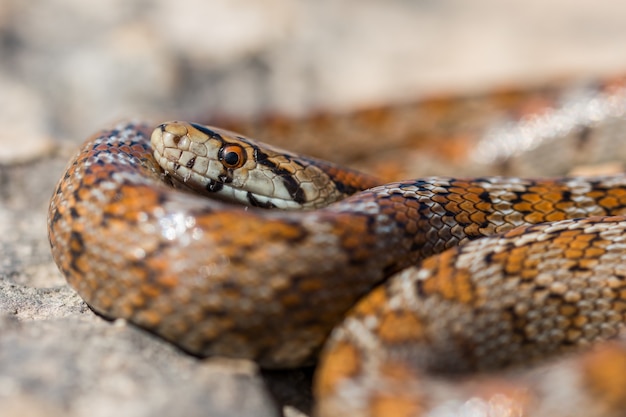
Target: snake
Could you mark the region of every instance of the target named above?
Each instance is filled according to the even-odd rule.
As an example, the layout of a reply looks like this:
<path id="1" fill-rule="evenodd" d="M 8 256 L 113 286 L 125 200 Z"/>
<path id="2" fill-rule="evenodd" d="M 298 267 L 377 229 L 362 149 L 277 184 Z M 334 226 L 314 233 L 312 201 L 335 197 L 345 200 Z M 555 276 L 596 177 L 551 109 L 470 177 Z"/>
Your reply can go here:
<path id="1" fill-rule="evenodd" d="M 624 174 L 546 178 L 494 177 L 433 177 L 389 182 L 328 162 L 282 150 L 226 129 L 179 121 L 156 125 L 140 121 L 121 121 L 89 137 L 68 164 L 52 195 L 48 215 L 48 232 L 54 261 L 69 283 L 93 310 L 107 317 L 125 319 L 198 357 L 223 356 L 255 360 L 263 368 L 294 368 L 319 362 L 315 380 L 316 416 L 442 416 L 446 415 L 523 416 L 623 415 L 626 402 L 626 345 L 621 341 L 626 313 L 626 180 Z M 597 87 L 590 115 L 568 146 L 580 145 L 605 124 L 623 120 L 625 90 L 606 92 Z M 608 140 L 618 154 L 626 142 L 619 135 Z M 562 112 L 549 119 L 557 131 L 563 126 Z"/>

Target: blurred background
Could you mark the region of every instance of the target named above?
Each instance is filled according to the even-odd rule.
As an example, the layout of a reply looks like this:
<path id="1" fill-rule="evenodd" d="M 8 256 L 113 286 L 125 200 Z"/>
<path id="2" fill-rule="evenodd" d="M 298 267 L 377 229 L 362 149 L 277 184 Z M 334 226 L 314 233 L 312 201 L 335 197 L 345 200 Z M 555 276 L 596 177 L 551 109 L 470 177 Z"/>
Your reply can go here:
<path id="1" fill-rule="evenodd" d="M 204 120 L 218 113 L 245 117 L 263 112 L 303 114 L 312 109 L 346 110 L 384 103 L 403 102 L 434 94 L 465 93 L 512 85 L 536 85 L 556 79 L 620 74 L 626 70 L 626 3 L 613 1 L 541 0 L 508 1 L 494 0 L 384 0 L 185 0 L 171 1 L 117 0 L 85 2 L 78 0 L 0 0 L 0 153 L 0 163 L 32 157 L 49 150 L 58 140 L 77 142 L 110 121 L 126 117 L 146 116 L 154 120 L 183 119 Z"/>
<path id="2" fill-rule="evenodd" d="M 556 81 L 626 75 L 626 3 L 613 0 L 207 0 L 92 0 L 0 0 L 0 415 L 5 416 L 151 416 L 155 415 L 276 416 L 281 403 L 296 405 L 283 415 L 302 417 L 310 407 L 309 375 L 285 378 L 265 373 L 264 378 L 279 401 L 270 400 L 253 366 L 199 362 L 131 326 L 113 325 L 92 314 L 65 282 L 51 259 L 46 232 L 46 216 L 49 197 L 69 157 L 86 137 L 119 118 L 144 117 L 156 122 L 174 119 L 218 122 L 267 114 L 303 115 L 321 110 L 342 112 L 439 96 L 440 100 L 420 115 L 427 125 L 454 102 L 440 97 L 544 86 Z M 339 141 L 320 134 L 294 136 L 278 122 L 274 130 L 287 132 L 280 144 L 367 169 L 393 177 L 406 177 L 398 169 L 418 160 L 432 162 L 430 157 L 407 151 L 386 152 L 401 142 L 391 134 L 357 136 L 349 122 Z M 375 110 L 362 120 L 365 127 L 379 119 Z M 452 127 L 462 137 L 472 122 Z M 273 137 L 252 129 L 252 134 L 273 142 Z M 438 172 L 453 175 L 447 165 Z M 436 147 L 446 148 L 448 142 L 438 141 Z M 332 140 L 332 146 L 320 147 L 320 143 Z M 376 146 L 365 150 L 365 141 Z"/>

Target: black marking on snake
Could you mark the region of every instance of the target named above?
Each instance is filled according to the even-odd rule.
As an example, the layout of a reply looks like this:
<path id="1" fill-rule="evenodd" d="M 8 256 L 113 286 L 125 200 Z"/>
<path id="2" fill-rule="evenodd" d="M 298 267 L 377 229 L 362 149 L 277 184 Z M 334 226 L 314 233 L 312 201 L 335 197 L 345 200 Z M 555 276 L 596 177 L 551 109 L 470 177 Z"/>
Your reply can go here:
<path id="1" fill-rule="evenodd" d="M 423 241 L 418 241 L 412 240 L 411 243 L 409 250 L 411 253 L 422 252 L 425 245 Z"/>
<path id="2" fill-rule="evenodd" d="M 429 184 L 426 180 L 411 180 L 406 182 L 400 183 L 399 188 L 403 191 L 407 188 L 417 187 L 419 192 L 428 191 L 429 189 Z"/>
<path id="3" fill-rule="evenodd" d="M 388 277 L 397 272 L 401 269 L 397 262 L 393 262 L 383 267 L 383 275 L 384 277 Z"/>
<path id="4" fill-rule="evenodd" d="M 571 272 L 578 271 L 588 271 L 591 269 L 587 266 L 584 266 L 579 263 L 572 265 L 568 268 L 568 271 L 573 271 Z"/>
<path id="5" fill-rule="evenodd" d="M 571 201 L 572 197 L 572 192 L 569 190 L 563 190 L 561 194 L 562 196 L 562 201 Z"/>
<path id="6" fill-rule="evenodd" d="M 210 178 L 205 188 L 208 192 L 217 192 L 223 189 L 223 183 L 211 180 Z"/>
<path id="7" fill-rule="evenodd" d="M 515 196 L 515 197 L 507 201 L 512 205 L 517 204 L 524 202 L 524 198 L 523 198 L 527 193 L 527 191 L 512 191 L 512 194 L 516 195 Z M 526 209 L 528 210 L 524 210 L 521 212 L 532 212 L 532 209 Z"/>
<path id="8" fill-rule="evenodd" d="M 97 165 L 101 167 L 107 165 L 107 161 L 106 163 L 103 158 L 106 156 L 100 156 L 106 154 L 103 152 L 98 152 L 95 156 L 93 164 Z"/>
<path id="9" fill-rule="evenodd" d="M 250 144 L 253 148 L 253 156 L 256 162 L 273 170 L 273 172 L 279 176 L 285 187 L 292 198 L 296 203 L 303 204 L 306 200 L 304 190 L 301 188 L 299 183 L 294 179 L 293 174 L 289 170 L 279 168 L 277 164 L 270 159 L 268 155 L 258 148 L 257 146 Z"/>
<path id="10" fill-rule="evenodd" d="M 196 159 L 196 158 L 194 155 L 188 162 L 187 160 L 186 166 L 187 168 L 192 169 L 195 163 Z"/>
<path id="11" fill-rule="evenodd" d="M 346 195 L 351 195 L 357 192 L 357 191 L 361 191 L 361 189 L 350 186 L 340 181 L 334 181 L 335 187 L 339 193 Z"/>
<path id="12" fill-rule="evenodd" d="M 481 200 L 482 201 L 492 204 L 492 199 L 490 193 L 486 191 L 482 191 L 478 196 Z"/>
<path id="13" fill-rule="evenodd" d="M 526 323 L 528 323 L 528 319 L 524 315 L 517 312 L 514 306 L 505 308 L 504 310 L 510 318 L 509 322 L 514 324 L 511 329 L 514 337 L 518 338 L 519 342 L 518 341 L 519 345 L 523 345 L 525 343 L 537 343 L 530 340 L 526 331 Z M 561 343 L 565 343 L 562 340 Z"/>
<path id="14" fill-rule="evenodd" d="M 72 255 L 70 258 L 71 260 L 71 269 L 78 271 L 82 271 L 76 262 L 82 255 L 84 252 L 85 245 L 81 234 L 75 231 L 72 231 L 68 242 L 68 248 Z"/>
<path id="15" fill-rule="evenodd" d="M 247 198 L 251 206 L 262 208 L 266 208 L 270 209 L 272 208 L 276 208 L 276 206 L 272 203 L 270 201 L 266 202 L 262 202 L 257 199 L 256 198 L 252 193 L 248 192 L 247 194 Z"/>
<path id="16" fill-rule="evenodd" d="M 210 137 L 210 138 L 215 139 L 222 141 L 223 139 L 221 135 L 205 126 L 199 124 L 193 123 L 191 123 L 191 126 Z"/>
<path id="17" fill-rule="evenodd" d="M 494 252 L 489 252 L 484 255 L 482 260 L 483 262 L 484 263 L 488 265 L 495 261 L 493 261 L 494 256 Z"/>
<path id="18" fill-rule="evenodd" d="M 221 174 L 220 176 L 219 174 L 217 178 L 221 183 L 226 184 L 232 183 L 233 179 L 233 177 L 226 174 Z"/>
<path id="19" fill-rule="evenodd" d="M 283 183 L 288 192 L 295 202 L 302 204 L 306 201 L 305 196 L 304 190 L 301 188 L 299 183 L 293 178 L 292 174 L 284 170 L 277 170 L 277 172 L 281 177 Z"/>
<path id="20" fill-rule="evenodd" d="M 224 188 L 224 184 L 232 183 L 233 179 L 230 175 L 222 174 L 217 176 L 217 181 L 209 178 L 207 183 L 205 186 L 206 191 L 211 192 L 219 192 Z"/>
<path id="21" fill-rule="evenodd" d="M 52 224 L 56 224 L 61 218 L 62 217 L 58 210 L 55 210 L 52 218 L 51 221 Z M 70 213 L 74 219 L 74 215 L 75 211 Z"/>
<path id="22" fill-rule="evenodd" d="M 477 177 L 472 179 L 471 182 L 473 184 L 479 184 L 483 187 L 485 187 L 481 184 L 486 183 L 491 185 L 494 184 L 494 180 L 496 180 L 499 178 L 495 177 L 490 177 L 486 176 L 488 177 Z M 456 184 L 458 180 L 453 180 L 453 183 Z"/>
<path id="23" fill-rule="evenodd" d="M 422 280 L 417 280 L 414 282 L 415 288 L 415 294 L 416 294 L 418 298 L 426 298 L 427 296 L 424 289 L 424 281 Z"/>
<path id="24" fill-rule="evenodd" d="M 271 160 L 267 154 L 260 150 L 257 146 L 253 145 L 251 145 L 253 148 L 253 156 L 256 162 L 260 164 L 268 167 L 272 169 L 276 169 L 277 168 L 277 164 Z"/>

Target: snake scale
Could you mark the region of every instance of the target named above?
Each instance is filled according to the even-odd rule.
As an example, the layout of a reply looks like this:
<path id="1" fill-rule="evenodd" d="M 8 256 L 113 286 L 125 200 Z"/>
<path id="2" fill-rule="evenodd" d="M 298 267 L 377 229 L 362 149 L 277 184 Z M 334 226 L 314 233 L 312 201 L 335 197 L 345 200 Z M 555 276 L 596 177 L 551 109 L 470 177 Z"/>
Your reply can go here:
<path id="1" fill-rule="evenodd" d="M 221 355 L 253 359 L 266 368 L 294 367 L 313 363 L 322 351 L 315 384 L 316 413 L 321 416 L 619 416 L 626 410 L 626 346 L 620 341 L 626 310 L 626 179 L 624 175 L 531 179 L 499 177 L 455 178 L 435 177 L 387 183 L 332 164 L 267 147 L 226 130 L 176 121 L 155 128 L 140 122 L 122 122 L 89 138 L 70 162 L 51 199 L 48 224 L 53 258 L 69 283 L 93 309 L 106 316 L 126 319 L 199 356 Z M 568 147 L 587 141 L 606 123 L 623 122 L 625 94 L 621 89 L 607 93 L 596 85 L 595 112 L 577 130 Z M 190 188 L 227 200 L 238 199 L 257 209 L 190 194 Z M 626 147 L 626 139 L 618 134 L 606 140 L 618 154 Z M 618 102 L 618 111 L 605 111 L 604 102 Z M 545 123 L 560 127 L 564 121 L 555 116 Z M 301 212 L 263 209 L 305 207 Z"/>

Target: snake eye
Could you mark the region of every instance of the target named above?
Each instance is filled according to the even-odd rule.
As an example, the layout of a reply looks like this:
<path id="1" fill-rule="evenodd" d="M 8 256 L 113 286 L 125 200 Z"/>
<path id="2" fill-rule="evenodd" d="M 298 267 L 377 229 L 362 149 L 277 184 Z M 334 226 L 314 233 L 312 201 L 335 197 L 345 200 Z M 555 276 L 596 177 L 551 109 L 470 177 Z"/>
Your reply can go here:
<path id="1" fill-rule="evenodd" d="M 244 150 L 241 146 L 237 145 L 225 145 L 220 151 L 220 158 L 224 165 L 228 168 L 234 169 L 243 166 L 246 160 Z"/>

